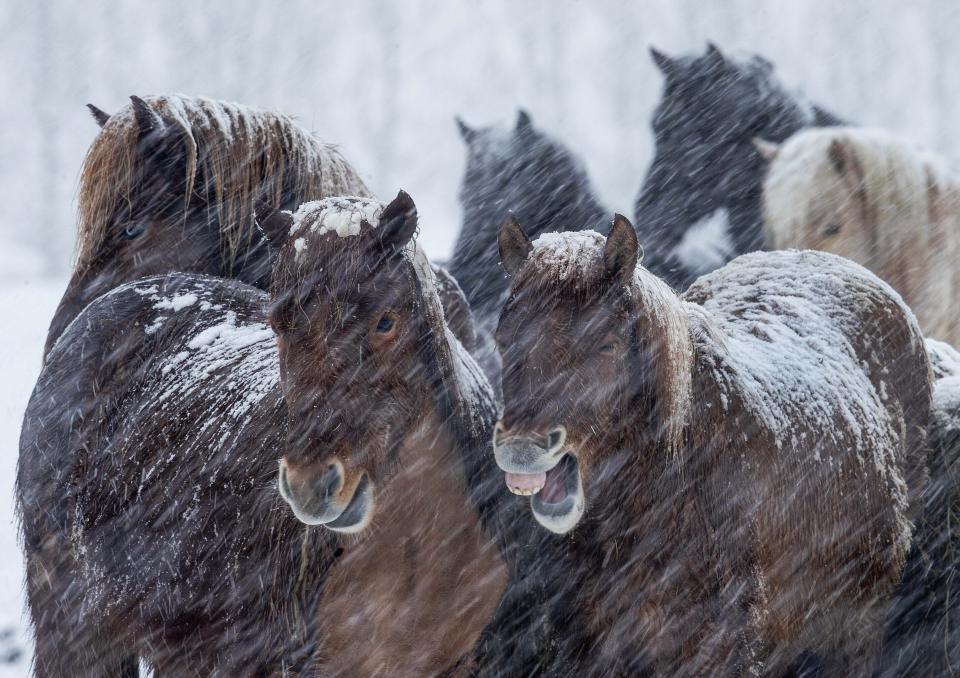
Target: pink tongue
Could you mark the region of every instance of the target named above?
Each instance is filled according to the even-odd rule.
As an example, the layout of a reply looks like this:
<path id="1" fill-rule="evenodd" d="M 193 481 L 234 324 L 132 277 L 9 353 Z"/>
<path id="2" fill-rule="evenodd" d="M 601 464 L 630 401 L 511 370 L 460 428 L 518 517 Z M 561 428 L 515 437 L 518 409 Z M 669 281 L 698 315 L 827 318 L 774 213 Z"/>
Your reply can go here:
<path id="1" fill-rule="evenodd" d="M 514 488 L 526 491 L 535 490 L 539 490 L 544 484 L 546 480 L 546 473 L 532 474 L 527 474 L 505 473 L 505 480 L 507 485 Z"/>

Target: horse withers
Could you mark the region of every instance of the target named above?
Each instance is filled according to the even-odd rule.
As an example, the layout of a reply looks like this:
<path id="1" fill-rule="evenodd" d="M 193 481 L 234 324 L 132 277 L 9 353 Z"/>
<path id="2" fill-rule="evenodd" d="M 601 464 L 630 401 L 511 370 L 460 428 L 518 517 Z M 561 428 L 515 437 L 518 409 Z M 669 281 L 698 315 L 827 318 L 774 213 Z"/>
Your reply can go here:
<path id="1" fill-rule="evenodd" d="M 864 268 L 830 254 L 786 252 L 748 254 L 696 282 L 682 298 L 638 264 L 638 245 L 630 223 L 618 216 L 607 238 L 595 233 L 546 234 L 531 244 L 516 221 L 507 219 L 500 231 L 501 257 L 514 278 L 496 335 L 503 359 L 504 412 L 495 432 L 495 456 L 511 491 L 530 496 L 531 512 L 546 529 L 567 535 L 575 564 L 566 575 L 573 594 L 566 624 L 581 632 L 572 636 L 566 655 L 584 663 L 583 673 L 652 671 L 664 675 L 779 675 L 809 653 L 819 656 L 827 675 L 871 676 L 881 649 L 887 605 L 900 578 L 925 481 L 925 434 L 931 399 L 930 368 L 919 327 L 896 293 Z"/>
<path id="2" fill-rule="evenodd" d="M 131 97 L 131 103 L 111 115 L 91 106 L 94 117 L 102 129 L 88 151 L 80 177 L 77 257 L 69 284 L 50 324 L 45 355 L 75 316 L 92 300 L 116 286 L 149 275 L 183 270 L 232 278 L 263 288 L 268 284 L 272 259 L 260 225 L 276 210 L 290 209 L 307 200 L 336 195 L 371 196 L 360 177 L 333 146 L 324 143 L 285 116 L 227 102 L 179 95 Z"/>
<path id="3" fill-rule="evenodd" d="M 300 207 L 293 222 L 278 212 L 272 232 L 282 239 L 270 295 L 238 282 L 191 274 L 170 274 L 123 285 L 88 305 L 51 351 L 24 418 L 17 489 L 27 561 L 28 600 L 37 640 L 34 668 L 36 676 L 113 675 L 130 670 L 137 655 L 164 675 L 251 675 L 315 673 L 419 675 L 471 671 L 522 657 L 538 648 L 511 650 L 516 620 L 532 608 L 505 588 L 520 559 L 509 543 L 523 533 L 523 507 L 502 491 L 489 448 L 494 412 L 489 384 L 445 323 L 433 271 L 413 239 L 417 219 L 413 202 L 403 193 L 387 206 L 368 199 L 329 199 Z"/>

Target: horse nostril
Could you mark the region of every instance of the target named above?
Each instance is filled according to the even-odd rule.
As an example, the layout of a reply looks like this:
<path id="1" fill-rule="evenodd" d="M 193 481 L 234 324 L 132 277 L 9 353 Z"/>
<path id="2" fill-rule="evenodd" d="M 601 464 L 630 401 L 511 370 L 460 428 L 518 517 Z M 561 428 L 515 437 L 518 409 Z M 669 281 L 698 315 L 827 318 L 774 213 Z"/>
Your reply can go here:
<path id="1" fill-rule="evenodd" d="M 334 464 L 330 464 L 322 475 L 314 481 L 313 486 L 317 495 L 323 498 L 325 504 L 342 488 L 342 477 L 339 467 Z"/>
<path id="2" fill-rule="evenodd" d="M 548 435 L 548 451 L 555 452 L 559 450 L 565 441 L 566 431 L 563 426 L 552 429 Z"/>

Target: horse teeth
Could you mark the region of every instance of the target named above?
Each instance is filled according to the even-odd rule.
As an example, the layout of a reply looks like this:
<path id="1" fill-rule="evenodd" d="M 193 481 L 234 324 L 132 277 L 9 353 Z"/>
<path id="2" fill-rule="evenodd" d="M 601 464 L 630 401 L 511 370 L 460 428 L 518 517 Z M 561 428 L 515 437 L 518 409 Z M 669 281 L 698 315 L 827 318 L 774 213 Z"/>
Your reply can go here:
<path id="1" fill-rule="evenodd" d="M 509 491 L 515 494 L 521 496 L 531 496 L 539 492 L 542 488 L 542 487 L 534 489 L 525 489 L 512 486 L 508 485 Z"/>

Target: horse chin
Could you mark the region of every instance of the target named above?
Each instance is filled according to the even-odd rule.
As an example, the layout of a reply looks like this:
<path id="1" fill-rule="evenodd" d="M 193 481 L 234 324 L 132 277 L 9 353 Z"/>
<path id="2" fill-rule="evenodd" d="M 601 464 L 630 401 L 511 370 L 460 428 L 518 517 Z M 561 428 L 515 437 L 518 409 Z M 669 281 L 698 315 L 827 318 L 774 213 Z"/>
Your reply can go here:
<path id="1" fill-rule="evenodd" d="M 578 462 L 572 454 L 566 454 L 554 468 L 547 472 L 546 484 L 539 492 L 531 497 L 531 509 L 537 522 L 546 529 L 557 534 L 565 534 L 576 526 L 584 513 L 585 503 L 582 480 Z"/>

